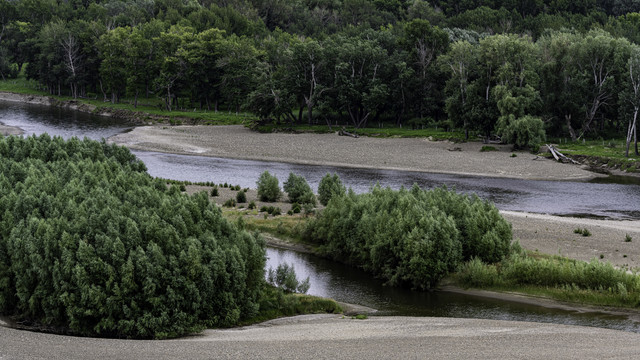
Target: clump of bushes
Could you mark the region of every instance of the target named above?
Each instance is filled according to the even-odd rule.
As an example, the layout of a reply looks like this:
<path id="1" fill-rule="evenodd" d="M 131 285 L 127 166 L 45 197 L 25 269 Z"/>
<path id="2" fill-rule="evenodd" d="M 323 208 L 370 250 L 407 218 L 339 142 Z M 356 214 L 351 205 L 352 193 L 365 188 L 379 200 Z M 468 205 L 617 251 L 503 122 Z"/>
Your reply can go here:
<path id="1" fill-rule="evenodd" d="M 276 269 L 270 268 L 268 272 L 267 280 L 269 284 L 281 289 L 286 292 L 295 292 L 305 294 L 310 288 L 309 276 L 304 280 L 298 281 L 294 266 L 287 263 L 283 263 L 278 265 Z"/>
<path id="2" fill-rule="evenodd" d="M 80 335 L 138 338 L 159 338 L 174 337 L 198 331 L 206 327 L 232 326 L 257 314 L 264 282 L 264 242 L 224 219 L 220 209 L 210 202 L 205 191 L 190 197 L 180 194 L 176 186 L 167 189 L 165 181 L 150 177 L 142 163 L 125 148 L 89 140 L 64 140 L 43 135 L 39 137 L 4 137 L 0 142 L 0 314 L 12 315 L 18 319 Z"/>
<path id="3" fill-rule="evenodd" d="M 236 199 L 237 203 L 245 203 L 247 202 L 246 193 L 243 191 L 239 191 L 236 195 Z"/>
<path id="4" fill-rule="evenodd" d="M 235 207 L 237 204 L 236 200 L 232 198 L 229 199 L 223 203 L 223 206 L 226 207 Z"/>
<path id="5" fill-rule="evenodd" d="M 326 206 L 331 198 L 335 196 L 343 196 L 346 192 L 345 187 L 337 174 L 331 175 L 327 173 L 321 180 L 319 184 L 318 191 L 318 198 L 320 202 L 323 206 Z"/>
<path id="6" fill-rule="evenodd" d="M 309 204 L 316 205 L 316 198 L 306 180 L 304 177 L 293 174 L 295 173 L 290 173 L 288 179 L 284 182 L 283 187 L 284 191 L 287 192 L 290 202 L 294 203 L 305 204 Z"/>
<path id="7" fill-rule="evenodd" d="M 579 234 L 585 237 L 588 237 L 592 235 L 590 231 L 586 228 L 580 229 L 581 228 L 576 228 L 575 230 L 574 228 L 574 233 Z"/>
<path id="8" fill-rule="evenodd" d="M 219 196 L 219 190 L 217 186 L 214 186 L 211 190 L 210 194 L 212 197 L 216 197 Z"/>
<path id="9" fill-rule="evenodd" d="M 272 202 L 277 201 L 281 194 L 278 180 L 276 176 L 272 175 L 267 171 L 264 171 L 260 176 L 257 182 L 257 190 L 258 196 L 261 201 Z"/>
<path id="10" fill-rule="evenodd" d="M 526 116 L 512 120 L 506 127 L 502 133 L 502 140 L 508 143 L 514 144 L 514 147 L 518 149 L 528 149 L 533 152 L 535 152 L 539 149 L 539 145 L 545 141 L 546 137 L 544 127 L 544 123 L 540 118 L 528 115 Z"/>
<path id="11" fill-rule="evenodd" d="M 330 201 L 327 206 L 309 225 L 306 235 L 307 239 L 320 245 L 321 251 L 331 258 L 358 266 L 384 279 L 391 285 L 405 286 L 417 289 L 430 289 L 444 276 L 455 269 L 461 262 L 477 256 L 481 261 L 491 263 L 500 261 L 510 252 L 512 236 L 511 227 L 500 215 L 495 206 L 474 196 L 458 194 L 445 188 L 426 191 L 414 186 L 411 190 L 403 189 L 396 191 L 376 185 L 369 193 L 357 195 L 352 192 L 340 197 L 339 201 Z"/>

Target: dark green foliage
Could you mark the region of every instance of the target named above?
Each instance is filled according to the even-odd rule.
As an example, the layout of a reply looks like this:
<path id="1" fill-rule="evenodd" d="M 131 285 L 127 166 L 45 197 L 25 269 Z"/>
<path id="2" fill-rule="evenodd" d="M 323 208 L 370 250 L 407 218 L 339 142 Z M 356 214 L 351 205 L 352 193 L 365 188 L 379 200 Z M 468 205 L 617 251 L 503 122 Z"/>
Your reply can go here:
<path id="1" fill-rule="evenodd" d="M 445 275 L 456 268 L 461 261 L 477 257 L 486 262 L 496 262 L 501 260 L 509 253 L 512 236 L 511 227 L 499 214 L 495 206 L 476 197 L 458 194 L 445 188 L 425 191 L 415 186 L 410 190 L 403 189 L 396 191 L 375 186 L 370 193 L 358 195 L 351 192 L 335 201 L 330 201 L 327 206 L 309 226 L 308 233 L 310 240 L 319 243 L 326 254 L 335 259 L 358 266 L 384 279 L 391 285 L 406 286 L 418 289 L 430 289 Z"/>
<path id="2" fill-rule="evenodd" d="M 297 203 L 293 203 L 292 205 L 292 209 L 291 211 L 296 214 L 301 212 L 301 205 Z"/>
<path id="3" fill-rule="evenodd" d="M 257 182 L 257 190 L 258 196 L 261 201 L 273 202 L 277 201 L 281 194 L 277 177 L 271 175 L 268 171 L 264 171 L 260 176 Z"/>
<path id="4" fill-rule="evenodd" d="M 74 334 L 140 338 L 161 338 L 178 336 L 214 326 L 231 326 L 257 313 L 260 293 L 264 283 L 264 245 L 262 241 L 231 224 L 222 217 L 221 210 L 211 203 L 204 192 L 191 196 L 182 195 L 174 185 L 168 191 L 164 181 L 150 177 L 142 164 L 125 148 L 87 140 L 51 138 L 44 135 L 25 139 L 14 137 L 0 138 L 0 313 L 48 326 L 64 328 Z"/>
<path id="5" fill-rule="evenodd" d="M 256 207 L 256 205 L 254 201 L 251 201 L 248 206 L 249 209 L 255 209 Z"/>
<path id="6" fill-rule="evenodd" d="M 632 237 L 628 234 L 626 234 L 624 241 L 627 242 L 632 242 Z"/>
<path id="7" fill-rule="evenodd" d="M 574 228 L 574 233 L 579 234 L 585 237 L 591 236 L 591 232 L 586 228 L 583 229 L 577 228 L 575 230 Z"/>
<path id="8" fill-rule="evenodd" d="M 232 198 L 229 199 L 223 203 L 223 206 L 226 207 L 235 207 L 237 204 L 236 200 Z"/>
<path id="9" fill-rule="evenodd" d="M 216 186 L 212 188 L 210 194 L 212 197 L 216 197 L 219 196 L 219 191 L 217 186 Z"/>
<path id="10" fill-rule="evenodd" d="M 246 197 L 246 193 L 243 191 L 239 191 L 236 195 L 236 199 L 237 203 L 246 203 L 247 199 Z"/>
<path id="11" fill-rule="evenodd" d="M 282 214 L 281 209 L 278 207 L 274 207 L 276 208 L 273 208 L 271 212 L 269 212 L 270 214 L 274 216 L 278 216 Z"/>
<path id="12" fill-rule="evenodd" d="M 316 203 L 316 198 L 306 180 L 304 177 L 293 174 L 295 173 L 290 173 L 288 179 L 284 182 L 283 187 L 284 191 L 287 192 L 290 202 L 294 203 L 305 204 L 309 203 L 315 205 Z"/>
<path id="13" fill-rule="evenodd" d="M 330 175 L 328 172 L 321 180 L 318 187 L 318 198 L 321 204 L 325 206 L 327 205 L 330 199 L 334 196 L 342 196 L 345 194 L 346 190 L 339 177 L 337 174 Z"/>
<path id="14" fill-rule="evenodd" d="M 481 147 L 480 152 L 486 152 L 497 151 L 497 149 L 493 146 L 485 146 L 487 145 Z"/>

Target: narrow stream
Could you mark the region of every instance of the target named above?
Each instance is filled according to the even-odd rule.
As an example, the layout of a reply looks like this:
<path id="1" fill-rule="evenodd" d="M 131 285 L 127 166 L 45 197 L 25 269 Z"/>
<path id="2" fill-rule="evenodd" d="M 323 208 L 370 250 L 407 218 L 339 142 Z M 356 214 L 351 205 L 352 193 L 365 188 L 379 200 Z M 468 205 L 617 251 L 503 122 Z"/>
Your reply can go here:
<path id="1" fill-rule="evenodd" d="M 151 175 L 178 180 L 226 182 L 244 187 L 255 187 L 255 182 L 261 172 L 268 170 L 284 181 L 290 172 L 304 176 L 315 190 L 322 176 L 328 172 L 337 172 L 345 184 L 358 192 L 363 192 L 376 183 L 394 188 L 407 187 L 415 183 L 426 189 L 443 185 L 493 201 L 500 209 L 570 215 L 640 219 L 640 185 L 628 185 L 564 182 L 532 181 L 365 169 L 297 165 L 293 164 L 225 159 L 134 151 L 146 165 Z M 640 332 L 640 324 L 624 317 L 595 313 L 580 313 L 444 292 L 416 292 L 383 286 L 381 282 L 356 269 L 310 255 L 284 250 L 267 248 L 268 268 L 284 262 L 294 265 L 300 279 L 309 276 L 311 284 L 310 294 L 333 298 L 339 301 L 357 304 L 377 309 L 381 315 L 439 316 L 544 322 L 602 327 L 636 332 Z M 0 101 L 0 122 L 22 128 L 26 135 L 47 133 L 68 138 L 73 136 L 97 139 L 106 138 L 132 128 L 128 123 L 61 109 Z"/>

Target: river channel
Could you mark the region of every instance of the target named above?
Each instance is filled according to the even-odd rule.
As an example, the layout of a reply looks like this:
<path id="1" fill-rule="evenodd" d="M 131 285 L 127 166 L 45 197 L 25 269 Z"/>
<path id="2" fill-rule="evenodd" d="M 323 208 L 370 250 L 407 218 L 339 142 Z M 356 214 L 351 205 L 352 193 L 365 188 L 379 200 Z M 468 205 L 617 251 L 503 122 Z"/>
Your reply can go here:
<path id="1" fill-rule="evenodd" d="M 569 182 L 531 181 L 368 169 L 312 166 L 281 163 L 225 159 L 133 151 L 146 165 L 151 175 L 178 180 L 227 182 L 245 187 L 255 187 L 255 182 L 261 172 L 268 170 L 283 180 L 292 172 L 304 176 L 315 189 L 322 176 L 328 172 L 338 173 L 345 184 L 358 192 L 364 192 L 377 182 L 384 186 L 395 188 L 411 186 L 415 183 L 426 189 L 443 185 L 493 201 L 502 210 L 548 213 L 557 215 L 590 216 L 624 219 L 640 219 L 640 185 L 628 185 Z M 309 277 L 311 286 L 308 293 L 377 309 L 381 315 L 439 316 L 544 322 L 602 327 L 636 332 L 640 332 L 640 324 L 624 317 L 597 313 L 582 313 L 445 292 L 416 292 L 386 287 L 379 281 L 353 268 L 315 257 L 286 250 L 267 248 L 267 267 L 274 267 L 283 262 L 293 264 L 299 277 Z M 132 125 L 124 122 L 56 108 L 0 101 L 0 123 L 22 128 L 27 136 L 44 133 L 65 138 L 76 136 L 97 139 L 106 138 L 130 129 Z"/>

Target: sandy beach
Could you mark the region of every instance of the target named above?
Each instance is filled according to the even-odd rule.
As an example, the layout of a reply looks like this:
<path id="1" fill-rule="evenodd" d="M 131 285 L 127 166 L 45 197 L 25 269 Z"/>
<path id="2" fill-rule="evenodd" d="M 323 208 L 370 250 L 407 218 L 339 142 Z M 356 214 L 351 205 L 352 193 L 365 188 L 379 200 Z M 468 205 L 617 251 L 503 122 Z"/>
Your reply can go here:
<path id="1" fill-rule="evenodd" d="M 538 157 L 527 152 L 517 152 L 514 158 L 510 145 L 493 145 L 498 151 L 480 152 L 483 144 L 479 142 L 455 143 L 447 141 L 432 141 L 422 138 L 381 138 L 365 137 L 355 138 L 333 134 L 300 134 L 278 133 L 259 134 L 241 126 L 143 126 L 126 133 L 111 137 L 110 141 L 135 149 L 181 154 L 308 164 L 402 170 L 541 180 L 580 180 L 600 176 L 579 166 L 562 164 Z"/>

